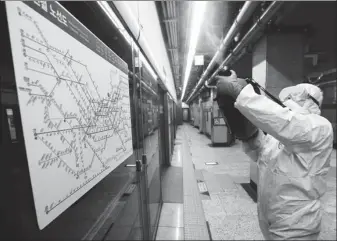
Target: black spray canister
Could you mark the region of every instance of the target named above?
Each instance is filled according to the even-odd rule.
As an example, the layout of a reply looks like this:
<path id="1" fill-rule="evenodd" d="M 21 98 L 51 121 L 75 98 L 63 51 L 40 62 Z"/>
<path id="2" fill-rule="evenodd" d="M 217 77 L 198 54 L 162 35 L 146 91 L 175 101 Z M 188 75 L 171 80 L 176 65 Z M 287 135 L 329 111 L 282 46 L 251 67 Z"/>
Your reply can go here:
<path id="1" fill-rule="evenodd" d="M 217 90 L 216 98 L 213 100 L 217 101 L 219 108 L 222 112 L 226 119 L 225 119 L 230 129 L 237 139 L 244 141 L 246 141 L 253 137 L 257 134 L 258 130 L 253 124 L 234 107 L 234 104 L 236 100 L 232 97 L 221 92 L 221 91 Z M 223 70 L 218 73 L 219 76 L 229 77 L 232 73 L 228 70 Z M 244 82 L 243 86 L 247 84 L 246 80 L 241 78 L 237 78 L 237 82 Z M 259 89 L 254 88 L 259 95 Z"/>

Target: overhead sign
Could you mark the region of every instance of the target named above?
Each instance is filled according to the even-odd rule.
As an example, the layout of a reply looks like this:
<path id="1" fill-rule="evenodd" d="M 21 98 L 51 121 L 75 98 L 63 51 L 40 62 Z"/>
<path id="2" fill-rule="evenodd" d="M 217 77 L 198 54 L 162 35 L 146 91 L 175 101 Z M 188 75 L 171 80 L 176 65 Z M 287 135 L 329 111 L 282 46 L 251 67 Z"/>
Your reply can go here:
<path id="1" fill-rule="evenodd" d="M 182 108 L 189 108 L 189 104 L 188 106 L 185 102 L 182 102 Z"/>
<path id="2" fill-rule="evenodd" d="M 7 1 L 6 5 L 15 76 L 31 182 L 38 224 L 40 230 L 45 227 L 83 195 L 99 182 L 122 162 L 132 154 L 132 136 L 130 114 L 128 67 L 126 63 L 122 60 L 59 4 L 53 1 L 33 2 L 25 2 Z"/>
<path id="3" fill-rule="evenodd" d="M 202 55 L 197 55 L 194 57 L 195 63 L 195 65 L 198 66 L 203 66 L 204 64 L 204 56 Z"/>

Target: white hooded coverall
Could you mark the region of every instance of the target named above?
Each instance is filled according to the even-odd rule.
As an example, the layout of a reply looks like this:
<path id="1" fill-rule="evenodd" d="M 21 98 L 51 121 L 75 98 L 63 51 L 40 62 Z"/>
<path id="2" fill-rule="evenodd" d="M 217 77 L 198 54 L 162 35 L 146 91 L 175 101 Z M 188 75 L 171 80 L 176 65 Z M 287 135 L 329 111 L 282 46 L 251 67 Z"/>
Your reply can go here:
<path id="1" fill-rule="evenodd" d="M 282 107 L 265 96 L 256 94 L 250 84 L 244 87 L 236 100 L 235 107 L 260 130 L 257 137 L 243 144 L 243 149 L 258 165 L 259 170 L 258 189 L 258 217 L 261 230 L 266 240 L 292 239 L 313 240 L 318 238 L 321 222 L 322 210 L 320 199 L 326 191 L 326 175 L 329 169 L 333 142 L 333 131 L 331 123 L 320 115 L 319 106 L 307 97 L 309 92 L 315 92 L 311 85 L 302 84 L 294 86 L 301 90 L 303 94 L 294 95 L 292 99 L 284 102 L 285 106 L 291 106 L 291 109 Z M 317 94 L 317 92 L 310 95 L 316 95 L 321 106 L 323 97 L 322 93 Z M 269 134 L 264 135 L 261 130 Z"/>

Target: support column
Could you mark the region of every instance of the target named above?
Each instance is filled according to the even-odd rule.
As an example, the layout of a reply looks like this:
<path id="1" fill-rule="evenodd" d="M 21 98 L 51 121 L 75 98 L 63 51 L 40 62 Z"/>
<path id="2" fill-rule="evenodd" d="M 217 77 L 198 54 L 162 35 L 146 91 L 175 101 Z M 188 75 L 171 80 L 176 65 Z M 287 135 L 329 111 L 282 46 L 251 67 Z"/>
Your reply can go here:
<path id="1" fill-rule="evenodd" d="M 253 64 L 252 77 L 265 88 L 276 97 L 283 88 L 301 83 L 304 79 L 304 39 L 303 34 L 299 34 L 293 33 L 289 34 L 281 33 L 275 33 L 262 38 L 255 47 L 253 54 Z"/>
<path id="2" fill-rule="evenodd" d="M 302 83 L 304 79 L 304 37 L 302 33 L 274 33 L 263 37 L 255 46 L 252 56 L 252 78 L 277 98 L 281 90 L 286 87 Z M 258 169 L 255 162 L 251 162 L 250 167 L 250 177 L 252 186 L 255 190 L 258 183 Z"/>
<path id="3" fill-rule="evenodd" d="M 250 53 L 246 53 L 248 54 L 243 55 L 243 57 L 234 63 L 230 68 L 234 70 L 239 78 L 251 78 L 252 76 L 252 54 Z"/>

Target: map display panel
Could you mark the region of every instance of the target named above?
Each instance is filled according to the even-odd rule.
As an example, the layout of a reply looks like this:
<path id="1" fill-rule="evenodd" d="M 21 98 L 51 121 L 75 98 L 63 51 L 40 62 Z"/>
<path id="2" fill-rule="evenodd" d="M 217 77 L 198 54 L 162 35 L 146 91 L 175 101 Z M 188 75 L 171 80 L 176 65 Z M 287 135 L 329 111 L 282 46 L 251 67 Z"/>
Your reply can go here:
<path id="1" fill-rule="evenodd" d="M 41 230 L 45 227 L 125 160 L 133 154 L 128 75 L 128 69 L 127 64 L 105 45 L 59 4 L 55 2 L 6 2 L 7 15 L 16 83 L 22 121 L 23 131 L 38 225 Z"/>

